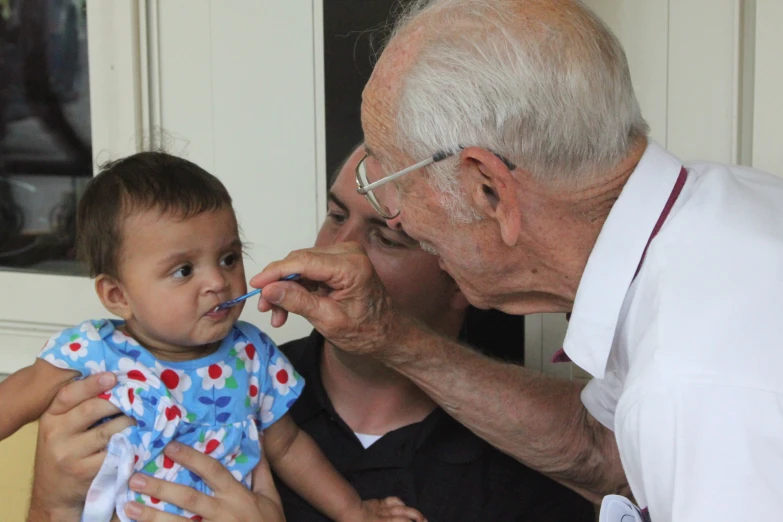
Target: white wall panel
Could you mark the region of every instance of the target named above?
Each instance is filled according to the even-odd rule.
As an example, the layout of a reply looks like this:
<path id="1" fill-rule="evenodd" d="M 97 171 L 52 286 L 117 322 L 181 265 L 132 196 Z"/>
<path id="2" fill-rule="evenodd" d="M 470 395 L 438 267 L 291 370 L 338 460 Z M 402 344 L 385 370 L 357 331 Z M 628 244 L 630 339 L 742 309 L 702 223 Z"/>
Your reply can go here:
<path id="1" fill-rule="evenodd" d="M 755 88 L 753 126 L 753 148 L 752 163 L 754 167 L 783 176 L 783 88 L 783 23 L 783 0 L 756 0 Z"/>
<path id="2" fill-rule="evenodd" d="M 248 250 L 246 268 L 248 279 L 271 261 L 282 258 L 292 250 L 313 245 L 317 229 L 317 196 L 315 78 L 313 2 L 302 0 L 282 2 L 274 0 L 159 0 L 159 22 L 161 125 L 168 138 L 171 152 L 180 153 L 203 166 L 222 180 L 232 195 Z M 271 330 L 268 318 L 255 311 L 256 299 L 250 299 L 242 317 L 262 327 L 278 342 L 305 335 L 311 328 L 302 318 L 292 316 L 283 330 Z"/>
<path id="3" fill-rule="evenodd" d="M 589 0 L 584 2 L 602 18 L 623 44 L 629 64 L 634 88 L 644 116 L 651 128 L 651 136 L 660 143 L 665 144 L 667 139 L 668 96 L 668 38 L 669 8 L 667 0 L 646 0 L 642 2 L 635 0 Z"/>
<path id="4" fill-rule="evenodd" d="M 213 67 L 214 63 L 211 12 L 211 0 L 158 0 L 157 18 L 158 26 L 147 28 L 151 32 L 156 31 L 159 44 L 158 50 L 160 107 L 160 128 L 151 131 L 163 130 L 163 147 L 169 152 L 186 157 L 214 174 L 218 174 L 215 170 L 214 148 L 215 136 L 213 127 L 215 95 L 213 84 L 215 79 Z M 226 2 L 226 9 L 230 6 L 235 2 Z"/>
<path id="5" fill-rule="evenodd" d="M 737 162 L 737 150 L 738 54 L 740 20 L 737 0 L 675 0 L 669 2 L 670 8 L 669 20 L 668 115 L 667 148 L 685 160 L 706 160 L 727 163 Z"/>

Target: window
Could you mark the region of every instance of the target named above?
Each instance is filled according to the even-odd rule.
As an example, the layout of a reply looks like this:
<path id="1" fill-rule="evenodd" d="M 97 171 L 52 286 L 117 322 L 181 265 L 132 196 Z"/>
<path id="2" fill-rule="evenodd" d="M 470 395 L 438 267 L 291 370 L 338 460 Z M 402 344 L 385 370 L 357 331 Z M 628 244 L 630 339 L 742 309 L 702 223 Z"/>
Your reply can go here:
<path id="1" fill-rule="evenodd" d="M 78 196 L 92 174 L 89 83 L 85 0 L 0 0 L 0 269 L 26 270 L 56 273 L 77 274 L 83 272 L 81 265 L 74 261 L 75 213 Z"/>

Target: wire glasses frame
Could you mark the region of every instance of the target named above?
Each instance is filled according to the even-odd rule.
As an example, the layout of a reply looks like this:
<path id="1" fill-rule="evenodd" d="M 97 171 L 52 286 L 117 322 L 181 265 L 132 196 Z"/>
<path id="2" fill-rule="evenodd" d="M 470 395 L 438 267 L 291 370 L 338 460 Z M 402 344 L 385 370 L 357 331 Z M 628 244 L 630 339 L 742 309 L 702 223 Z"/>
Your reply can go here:
<path id="1" fill-rule="evenodd" d="M 383 199 L 389 199 L 376 194 L 375 190 L 397 179 L 406 174 L 429 165 L 443 160 L 455 154 L 457 150 L 441 151 L 409 167 L 370 183 L 365 164 L 368 155 L 366 152 L 357 165 L 355 171 L 356 172 L 357 192 L 364 195 L 373 208 L 385 219 L 395 219 L 400 213 L 400 209 L 393 210 L 381 201 Z"/>

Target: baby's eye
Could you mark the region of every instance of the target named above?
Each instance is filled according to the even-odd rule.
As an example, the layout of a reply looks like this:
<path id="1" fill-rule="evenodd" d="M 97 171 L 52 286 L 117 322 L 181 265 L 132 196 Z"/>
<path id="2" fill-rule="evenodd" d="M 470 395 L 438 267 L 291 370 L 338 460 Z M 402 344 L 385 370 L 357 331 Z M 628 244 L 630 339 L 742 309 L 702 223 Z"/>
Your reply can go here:
<path id="1" fill-rule="evenodd" d="M 221 261 L 221 265 L 226 267 L 230 267 L 236 264 L 238 258 L 237 254 L 233 253 L 226 255 Z"/>
<path id="2" fill-rule="evenodd" d="M 187 278 L 192 274 L 193 270 L 192 266 L 188 264 L 189 265 L 184 265 L 176 270 L 173 275 L 176 278 Z"/>

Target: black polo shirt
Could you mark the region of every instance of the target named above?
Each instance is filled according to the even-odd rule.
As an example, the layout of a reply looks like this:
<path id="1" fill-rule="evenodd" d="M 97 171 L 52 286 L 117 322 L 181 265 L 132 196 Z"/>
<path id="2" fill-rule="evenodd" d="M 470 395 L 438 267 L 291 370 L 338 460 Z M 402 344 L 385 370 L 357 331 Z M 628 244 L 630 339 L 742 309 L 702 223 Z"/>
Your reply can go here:
<path id="1" fill-rule="evenodd" d="M 573 492 L 500 452 L 468 430 L 438 408 L 421 422 L 400 428 L 385 435 L 368 448 L 364 448 L 352 431 L 336 413 L 322 383 L 320 371 L 323 337 L 315 331 L 309 337 L 287 343 L 280 347 L 306 381 L 304 392 L 290 410 L 294 421 L 312 437 L 339 472 L 348 480 L 364 499 L 396 496 L 420 511 L 432 522 L 464 521 L 593 522 L 596 516 L 591 504 Z M 289 522 L 311 522 L 328 520 L 275 477 L 276 483 L 283 502 L 286 517 Z"/>

